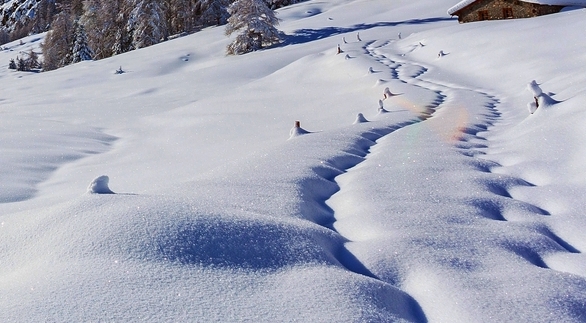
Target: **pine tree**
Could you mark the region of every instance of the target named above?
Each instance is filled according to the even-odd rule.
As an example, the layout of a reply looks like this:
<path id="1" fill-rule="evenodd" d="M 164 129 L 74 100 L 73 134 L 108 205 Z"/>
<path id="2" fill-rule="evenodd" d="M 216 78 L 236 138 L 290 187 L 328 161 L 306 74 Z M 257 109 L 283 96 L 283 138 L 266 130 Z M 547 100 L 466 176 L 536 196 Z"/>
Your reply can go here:
<path id="1" fill-rule="evenodd" d="M 246 53 L 279 43 L 281 39 L 279 32 L 275 26 L 279 25 L 273 9 L 272 11 L 263 0 L 238 0 L 231 4 L 228 10 L 230 17 L 224 33 L 228 36 L 235 32 L 240 31 L 235 40 L 227 46 L 227 54 L 233 55 Z"/>
<path id="2" fill-rule="evenodd" d="M 104 28 L 104 21 L 111 18 L 112 13 L 103 14 L 103 7 L 106 3 L 99 0 L 86 0 L 83 4 L 83 10 L 84 12 L 80 18 L 79 23 L 83 25 L 85 30 L 89 47 L 93 50 L 95 59 L 109 57 L 108 53 L 104 53 L 107 47 L 105 39 L 107 38 L 107 34 Z"/>
<path id="3" fill-rule="evenodd" d="M 117 28 L 114 37 L 114 41 L 112 45 L 110 50 L 112 55 L 116 55 L 124 53 L 133 49 L 132 44 L 132 31 L 125 28 Z"/>
<path id="4" fill-rule="evenodd" d="M 293 4 L 303 1 L 304 0 L 265 0 L 271 9 L 276 9 L 287 6 Z"/>
<path id="5" fill-rule="evenodd" d="M 230 4 L 230 0 L 199 0 L 198 3 L 200 14 L 198 18 L 199 24 L 203 26 L 217 26 L 225 24 L 227 22 L 230 15 L 227 9 Z"/>
<path id="6" fill-rule="evenodd" d="M 13 69 L 16 70 L 17 68 L 17 67 L 16 63 L 14 59 L 10 59 L 9 65 L 8 67 L 9 69 Z"/>
<path id="7" fill-rule="evenodd" d="M 88 44 L 87 37 L 83 24 L 79 23 L 79 21 L 74 21 L 75 29 L 75 33 L 74 38 L 75 38 L 72 50 L 72 63 L 76 63 L 82 61 L 88 60 L 92 60 L 93 56 L 93 52 Z"/>
<path id="8" fill-rule="evenodd" d="M 103 50 L 102 41 L 104 37 L 103 31 L 101 11 L 102 7 L 102 2 L 98 0 L 86 0 L 83 4 L 83 13 L 79 20 L 79 24 L 83 25 L 85 30 L 89 46 L 94 50 L 94 53 L 97 58 L 104 58 L 101 51 Z"/>
<path id="9" fill-rule="evenodd" d="M 132 36 L 132 44 L 135 49 L 146 47 L 159 43 L 167 35 L 163 10 L 158 0 L 139 0 L 130 15 L 130 19 L 128 25 L 133 31 Z"/>
<path id="10" fill-rule="evenodd" d="M 27 71 L 27 68 L 25 60 L 22 57 L 20 58 L 17 57 L 17 70 L 20 71 Z"/>
<path id="11" fill-rule="evenodd" d="M 31 49 L 30 49 L 28 53 L 27 52 L 28 57 L 25 61 L 26 69 L 28 71 L 40 68 L 41 65 L 38 58 L 38 54 Z"/>
<path id="12" fill-rule="evenodd" d="M 93 51 L 93 59 L 100 59 L 105 58 L 131 50 L 131 34 L 132 30 L 128 29 L 128 21 L 132 5 L 131 0 L 111 0 L 107 1 L 95 0 L 86 0 L 84 3 L 84 13 L 80 19 L 80 23 L 83 24 L 86 32 L 88 45 Z"/>
<path id="13" fill-rule="evenodd" d="M 116 55 L 127 52 L 134 49 L 132 45 L 132 38 L 133 30 L 131 26 L 129 26 L 129 21 L 133 6 L 133 0 L 117 0 L 116 9 L 117 13 L 110 28 L 113 36 L 113 42 L 110 47 L 111 55 Z"/>
<path id="14" fill-rule="evenodd" d="M 68 12 L 64 11 L 56 15 L 52 25 L 52 27 L 45 38 L 45 42 L 41 46 L 44 60 L 43 64 L 44 70 L 51 70 L 68 65 L 72 62 L 72 51 L 74 40 L 73 22 Z"/>

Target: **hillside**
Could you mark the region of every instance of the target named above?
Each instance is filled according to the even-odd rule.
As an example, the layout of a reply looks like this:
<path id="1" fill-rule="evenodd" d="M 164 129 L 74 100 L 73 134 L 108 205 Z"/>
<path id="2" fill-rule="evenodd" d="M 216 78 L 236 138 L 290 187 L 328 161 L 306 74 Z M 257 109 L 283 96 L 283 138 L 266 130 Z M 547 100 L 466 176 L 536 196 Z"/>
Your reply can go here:
<path id="1" fill-rule="evenodd" d="M 532 19 L 460 24 L 445 13 L 456 1 L 312 0 L 277 10 L 281 29 L 287 36 L 283 45 L 240 56 L 224 56 L 227 39 L 222 28 L 214 28 L 100 61 L 83 62 L 45 73 L 8 71 L 8 60 L 42 42 L 43 34 L 6 44 L 0 54 L 0 123 L 0 322 L 133 322 L 137 321 L 256 322 L 292 321 L 317 322 L 586 322 L 586 267 L 583 211 L 586 186 L 584 140 L 586 43 L 580 41 L 586 24 L 586 10 L 580 9 Z M 89 184 L 102 175 L 108 176 L 109 195 L 104 182 Z M 298 120 L 302 129 L 291 129 Z"/>

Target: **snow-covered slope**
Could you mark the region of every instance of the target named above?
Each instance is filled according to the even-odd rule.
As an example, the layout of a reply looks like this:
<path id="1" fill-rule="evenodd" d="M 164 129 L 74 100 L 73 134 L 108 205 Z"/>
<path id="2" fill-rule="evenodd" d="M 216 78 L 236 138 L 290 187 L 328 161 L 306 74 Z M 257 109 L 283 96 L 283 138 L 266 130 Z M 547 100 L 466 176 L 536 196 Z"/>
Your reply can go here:
<path id="1" fill-rule="evenodd" d="M 41 34 L 10 44 L 1 52 L 0 139 L 0 321 L 125 321 L 480 322 L 575 322 L 586 321 L 586 250 L 584 210 L 585 173 L 583 88 L 586 44 L 579 42 L 586 12 L 580 9 L 534 19 L 460 24 L 444 14 L 454 1 L 312 0 L 279 10 L 280 27 L 288 36 L 282 46 L 241 56 L 224 56 L 229 41 L 218 27 L 101 61 L 82 63 L 39 74 L 8 71 L 8 60 L 40 42 Z M 360 112 L 366 120 L 354 124 Z"/>

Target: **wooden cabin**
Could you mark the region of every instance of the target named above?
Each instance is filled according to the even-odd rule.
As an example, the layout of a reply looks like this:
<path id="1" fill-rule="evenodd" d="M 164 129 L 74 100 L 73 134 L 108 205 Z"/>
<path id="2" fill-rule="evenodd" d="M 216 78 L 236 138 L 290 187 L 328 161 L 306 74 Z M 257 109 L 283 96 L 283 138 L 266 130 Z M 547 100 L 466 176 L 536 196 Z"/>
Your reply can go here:
<path id="1" fill-rule="evenodd" d="M 580 0 L 524 0 L 465 0 L 460 2 L 448 10 L 448 14 L 452 16 L 458 16 L 458 21 L 462 23 L 486 20 L 496 20 L 522 18 L 527 18 L 556 13 L 568 6 L 586 6 L 586 1 Z"/>

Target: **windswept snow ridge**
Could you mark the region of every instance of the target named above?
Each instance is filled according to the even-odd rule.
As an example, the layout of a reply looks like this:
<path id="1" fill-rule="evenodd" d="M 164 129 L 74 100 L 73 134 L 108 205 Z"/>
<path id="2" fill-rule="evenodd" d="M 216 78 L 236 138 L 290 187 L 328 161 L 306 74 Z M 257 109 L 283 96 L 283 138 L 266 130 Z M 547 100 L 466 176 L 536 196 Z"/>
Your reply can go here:
<path id="1" fill-rule="evenodd" d="M 57 169 L 82 158 L 108 151 L 117 137 L 105 134 L 98 130 L 87 127 L 31 117 L 12 117 L 2 120 L 3 130 L 0 134 L 0 139 L 3 145 L 3 156 L 0 162 L 0 203 L 12 203 L 32 199 L 37 193 L 39 184 L 48 179 Z M 23 150 L 23 146 L 28 148 Z"/>

